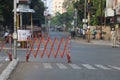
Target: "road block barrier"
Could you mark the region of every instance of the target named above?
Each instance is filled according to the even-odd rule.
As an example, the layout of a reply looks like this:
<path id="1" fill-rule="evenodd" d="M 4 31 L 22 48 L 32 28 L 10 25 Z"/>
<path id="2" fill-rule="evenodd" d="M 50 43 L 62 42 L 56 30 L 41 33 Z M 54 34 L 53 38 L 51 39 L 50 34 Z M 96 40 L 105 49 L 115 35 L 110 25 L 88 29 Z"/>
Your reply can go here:
<path id="1" fill-rule="evenodd" d="M 3 50 L 6 54 L 7 53 L 9 60 L 12 61 L 12 48 L 11 48 L 12 44 L 12 36 L 10 34 L 2 43 L 0 47 L 0 54 Z M 10 49 L 6 49 L 9 48 L 10 48 Z M 7 48 L 6 46 L 7 44 Z"/>
<path id="2" fill-rule="evenodd" d="M 48 36 L 46 40 L 44 37 L 40 37 L 42 38 L 34 38 L 31 40 L 32 39 L 28 39 L 29 44 L 30 42 L 30 47 L 27 49 L 26 54 L 26 60 L 28 63 L 30 55 L 33 54 L 34 58 L 36 58 L 39 52 L 40 54 L 40 58 L 43 58 L 45 54 L 49 59 L 52 54 L 54 55 L 54 58 L 57 58 L 58 54 L 60 54 L 60 57 L 63 58 L 66 52 L 66 56 L 69 64 L 71 62 L 70 51 L 70 45 L 71 47 L 70 42 L 70 37 L 66 38 L 67 39 L 63 38 L 62 37 L 59 41 L 57 38 L 54 38 L 53 40 L 49 37 Z M 40 50 L 41 47 L 43 47 L 43 50 Z M 36 46 L 36 51 L 35 49 Z"/>

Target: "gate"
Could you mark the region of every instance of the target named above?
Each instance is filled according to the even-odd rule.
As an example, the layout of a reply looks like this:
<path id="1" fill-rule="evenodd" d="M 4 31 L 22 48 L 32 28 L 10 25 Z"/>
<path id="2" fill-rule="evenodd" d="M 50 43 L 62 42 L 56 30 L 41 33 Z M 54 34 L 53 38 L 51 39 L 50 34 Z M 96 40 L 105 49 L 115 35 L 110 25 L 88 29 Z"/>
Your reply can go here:
<path id="1" fill-rule="evenodd" d="M 47 58 L 50 58 L 52 55 L 53 54 L 55 59 L 56 58 L 57 58 L 58 54 L 59 54 L 61 59 L 62 58 L 65 56 L 66 53 L 66 57 L 68 61 L 66 62 L 71 63 L 70 48 L 71 48 L 70 41 L 70 37 L 65 38 L 61 38 L 59 41 L 58 38 L 54 37 L 56 38 L 52 39 L 49 37 L 46 38 L 46 39 L 43 37 L 39 38 L 32 38 L 34 39 L 28 38 L 27 42 L 29 45 L 29 46 L 26 51 L 26 60 L 28 63 L 30 56 L 33 56 L 35 58 L 40 55 L 40 58 L 43 58 L 46 54 Z M 43 50 L 40 50 L 41 47 L 43 47 Z M 36 50 L 34 49 L 37 48 Z"/>
<path id="2" fill-rule="evenodd" d="M 66 38 L 62 37 L 61 39 L 56 38 L 56 37 L 52 39 L 49 37 L 45 38 L 43 35 L 43 37 L 39 37 L 38 39 L 38 37 L 32 38 L 29 37 L 27 40 L 27 48 L 25 48 L 26 54 L 25 52 L 26 56 L 26 61 L 28 62 L 31 55 L 32 58 L 33 56 L 35 60 L 37 56 L 40 56 L 40 58 L 44 58 L 44 56 L 47 56 L 48 60 L 53 54 L 54 58 L 57 58 L 58 55 L 61 59 L 62 58 L 66 55 L 67 62 L 70 63 L 71 63 L 71 58 L 70 54 L 71 44 L 70 39 L 72 38 L 68 37 Z M 7 37 L 0 45 L 0 51 L 2 54 L 5 53 L 7 54 L 9 59 L 8 60 L 12 61 L 12 48 L 13 50 L 12 45 L 12 37 L 11 35 Z M 40 50 L 41 47 L 43 47 L 43 50 Z"/>

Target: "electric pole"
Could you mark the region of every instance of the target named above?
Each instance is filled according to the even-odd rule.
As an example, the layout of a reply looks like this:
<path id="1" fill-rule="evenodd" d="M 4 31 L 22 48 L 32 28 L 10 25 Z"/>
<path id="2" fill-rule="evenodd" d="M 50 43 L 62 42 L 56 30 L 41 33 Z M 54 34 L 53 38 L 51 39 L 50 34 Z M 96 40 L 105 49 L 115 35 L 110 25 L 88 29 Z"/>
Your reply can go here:
<path id="1" fill-rule="evenodd" d="M 86 14 L 87 16 L 86 12 L 87 14 L 86 8 L 87 10 L 87 0 L 85 0 L 84 5 L 84 17 L 83 21 L 84 25 L 83 23 L 83 29 L 86 30 L 87 28 L 87 24 L 86 24 L 88 20 L 87 21 Z"/>
<path id="2" fill-rule="evenodd" d="M 87 0 L 85 0 L 84 7 L 84 19 L 86 19 L 86 6 Z"/>
<path id="3" fill-rule="evenodd" d="M 14 43 L 14 59 L 17 59 L 17 32 L 16 19 L 16 13 L 17 15 L 16 7 L 17 5 L 16 0 L 14 0 L 14 31 L 13 35 Z"/>
<path id="4" fill-rule="evenodd" d="M 74 12 L 74 25 L 73 30 L 74 28 L 74 31 L 77 26 L 77 9 L 75 7 Z M 75 4 L 77 1 L 79 0 L 75 0 Z"/>
<path id="5" fill-rule="evenodd" d="M 101 10 L 101 24 L 100 31 L 101 35 L 100 33 L 100 39 L 103 39 L 102 34 L 102 17 L 103 19 L 102 14 L 102 0 L 100 0 Z"/>
<path id="6" fill-rule="evenodd" d="M 90 2 L 92 1 L 88 0 L 88 26 L 90 25 L 90 10 L 89 9 L 91 7 L 91 3 Z M 90 4 L 90 7 L 89 6 Z"/>

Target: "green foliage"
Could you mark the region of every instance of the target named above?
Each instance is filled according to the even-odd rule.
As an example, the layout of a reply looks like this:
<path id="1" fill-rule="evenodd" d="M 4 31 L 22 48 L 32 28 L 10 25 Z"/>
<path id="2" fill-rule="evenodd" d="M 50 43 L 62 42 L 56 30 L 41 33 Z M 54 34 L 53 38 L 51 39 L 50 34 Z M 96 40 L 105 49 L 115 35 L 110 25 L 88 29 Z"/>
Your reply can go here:
<path id="1" fill-rule="evenodd" d="M 67 12 L 66 12 L 62 14 L 61 15 L 58 11 L 56 14 L 52 19 L 52 25 L 61 25 L 65 24 L 67 27 L 71 27 L 71 23 L 73 19 L 74 9 L 73 4 L 68 0 L 66 0 L 64 4 L 67 10 Z"/>
<path id="2" fill-rule="evenodd" d="M 10 0 L 0 0 L 0 14 L 2 18 L 3 16 L 4 22 L 3 24 L 6 25 L 12 25 L 13 21 L 13 12 L 12 14 L 13 6 L 13 2 Z"/>
<path id="3" fill-rule="evenodd" d="M 31 0 L 31 5 L 30 3 L 31 8 L 35 10 L 35 14 L 33 14 L 33 18 L 39 18 L 41 23 L 44 23 L 44 15 L 43 14 L 45 9 L 44 4 L 41 0 Z"/>
<path id="4" fill-rule="evenodd" d="M 91 0 L 92 5 L 90 11 L 91 16 L 91 20 L 90 24 L 92 25 L 96 25 L 101 24 L 100 19 L 99 21 L 97 17 L 102 16 L 104 16 L 105 11 L 104 13 L 105 6 L 105 2 L 106 0 L 95 0 Z M 78 11 L 78 18 L 79 24 L 82 24 L 82 20 L 84 17 L 84 8 L 85 0 L 80 0 L 75 3 L 73 3 L 75 9 L 76 7 Z M 101 2 L 101 1 L 102 1 L 102 5 Z M 87 8 L 86 7 L 86 9 L 87 9 Z"/>
<path id="5" fill-rule="evenodd" d="M 65 4 L 66 6 L 67 12 L 63 14 L 57 13 L 55 17 L 52 18 L 52 23 L 56 25 L 60 25 L 64 23 L 62 22 L 65 22 L 71 26 L 71 22 L 75 19 L 73 19 L 74 13 L 74 8 L 76 8 L 78 12 L 78 26 L 81 27 L 82 27 L 83 22 L 82 21 L 83 17 L 84 19 L 84 15 L 85 13 L 84 12 L 85 0 L 79 0 L 76 2 L 75 2 L 72 0 L 72 2 L 71 4 L 70 2 L 71 0 L 65 0 Z M 92 6 L 91 4 L 90 15 L 90 25 L 101 25 L 102 24 L 100 18 L 97 17 L 103 17 L 105 13 L 104 11 L 106 3 L 105 2 L 106 0 L 95 0 L 91 0 Z M 86 11 L 87 9 L 87 4 L 86 6 Z M 101 2 L 101 1 L 102 1 L 102 5 Z M 67 13 L 67 17 L 66 15 Z M 87 15 L 86 16 L 87 18 Z"/>
<path id="6" fill-rule="evenodd" d="M 3 17 L 3 21 L 4 19 L 3 24 L 8 26 L 8 27 L 12 25 L 13 27 L 13 0 L 0 0 L 0 18 Z M 45 9 L 44 6 L 43 2 L 40 0 L 31 0 L 31 2 L 30 7 L 34 9 L 35 11 L 35 15 L 34 13 L 33 18 L 38 18 L 42 21 L 39 22 L 44 23 L 44 18 L 43 13 Z M 30 15 L 28 14 L 24 14 L 23 16 L 24 22 L 23 20 L 24 23 L 28 22 L 29 19 L 30 21 Z"/>

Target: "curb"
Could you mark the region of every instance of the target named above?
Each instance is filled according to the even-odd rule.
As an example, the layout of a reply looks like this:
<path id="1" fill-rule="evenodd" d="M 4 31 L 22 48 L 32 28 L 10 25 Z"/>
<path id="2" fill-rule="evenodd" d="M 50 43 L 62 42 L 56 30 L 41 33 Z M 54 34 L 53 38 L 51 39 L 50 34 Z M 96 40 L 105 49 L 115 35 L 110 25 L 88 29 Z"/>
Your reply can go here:
<path id="1" fill-rule="evenodd" d="M 96 43 L 98 42 L 94 41 L 96 42 L 92 41 L 90 43 L 84 42 L 86 41 L 81 41 L 81 42 L 78 40 L 70 40 L 72 41 L 79 42 L 85 44 L 89 44 L 98 45 L 111 46 L 113 44 L 111 43 L 100 43 L 102 42 Z M 120 44 L 116 44 L 116 47 L 120 47 Z"/>
<path id="2" fill-rule="evenodd" d="M 18 63 L 18 60 L 14 59 L 13 58 L 13 62 L 12 60 L 3 72 L 2 72 L 0 76 L 0 80 L 7 80 L 12 72 L 14 70 Z"/>

